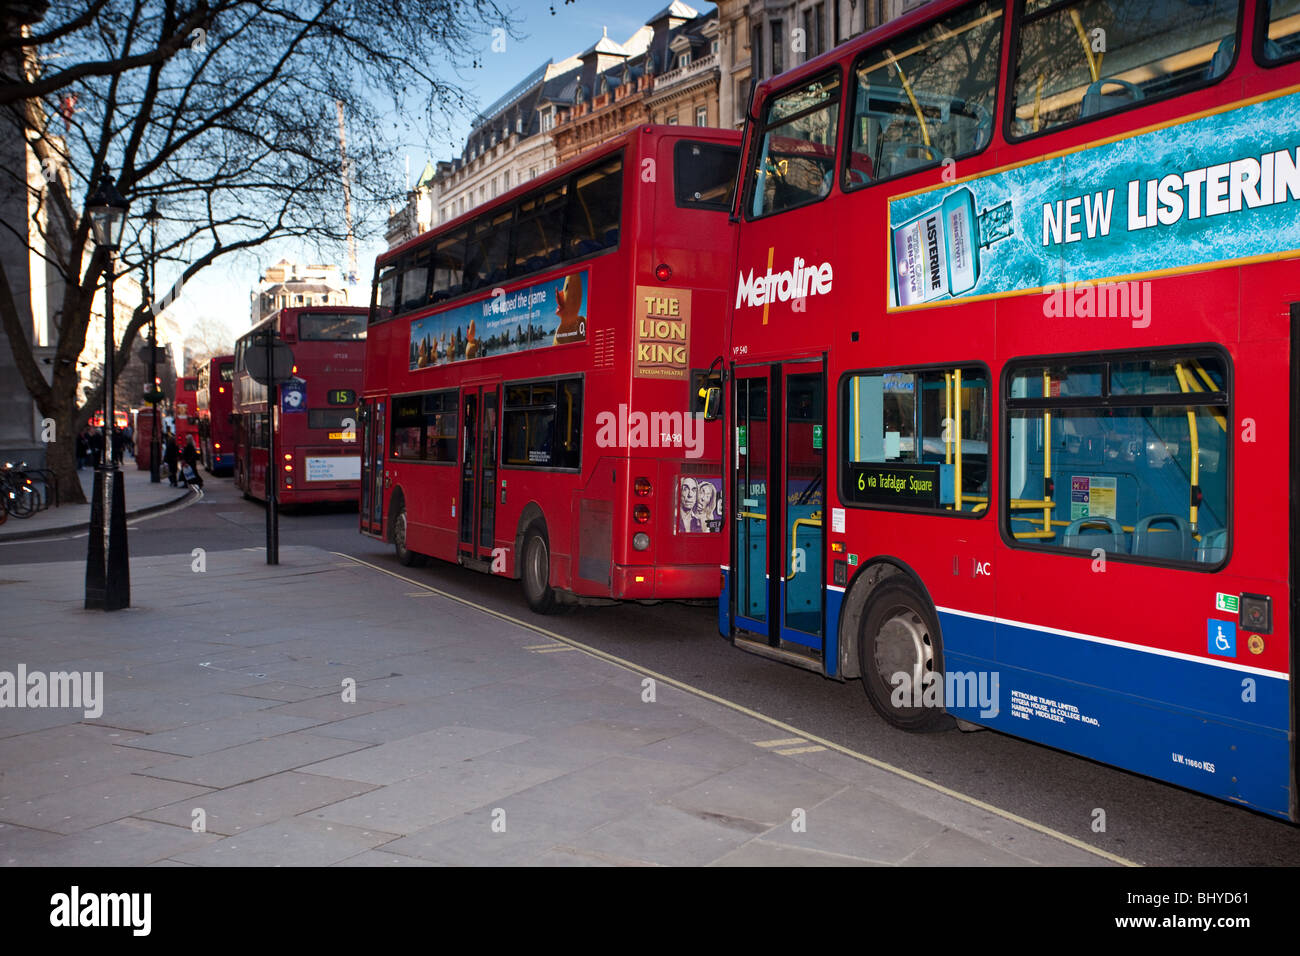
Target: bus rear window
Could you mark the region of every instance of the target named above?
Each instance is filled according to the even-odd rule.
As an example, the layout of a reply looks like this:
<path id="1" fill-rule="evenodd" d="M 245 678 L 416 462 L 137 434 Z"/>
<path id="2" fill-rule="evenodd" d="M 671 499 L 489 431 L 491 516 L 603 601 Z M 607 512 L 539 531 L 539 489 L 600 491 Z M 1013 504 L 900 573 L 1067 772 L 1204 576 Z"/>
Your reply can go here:
<path id="1" fill-rule="evenodd" d="M 1266 12 L 1266 30 L 1262 53 L 1265 62 L 1276 63 L 1293 59 L 1300 55 L 1300 0 L 1271 0 L 1263 5 Z"/>
<path id="2" fill-rule="evenodd" d="M 310 313 L 301 315 L 298 320 L 298 340 L 303 341 L 357 341 L 364 340 L 366 336 L 366 316 L 359 314 Z"/>
<path id="3" fill-rule="evenodd" d="M 1021 138 L 1196 88 L 1223 77 L 1234 62 L 1239 0 L 1028 0 L 1021 27 L 1010 134 Z"/>
<path id="4" fill-rule="evenodd" d="M 682 141 L 674 146 L 674 185 L 676 205 L 680 207 L 730 211 L 739 163 L 739 149 L 734 146 L 702 142 Z"/>
<path id="5" fill-rule="evenodd" d="M 234 374 L 234 363 L 222 363 L 218 369 L 221 381 L 226 382 L 232 382 Z"/>
<path id="6" fill-rule="evenodd" d="M 351 421 L 351 428 L 355 428 L 355 410 L 348 408 L 308 409 L 308 428 L 313 429 L 321 429 L 344 430 L 348 429 L 348 422 Z"/>

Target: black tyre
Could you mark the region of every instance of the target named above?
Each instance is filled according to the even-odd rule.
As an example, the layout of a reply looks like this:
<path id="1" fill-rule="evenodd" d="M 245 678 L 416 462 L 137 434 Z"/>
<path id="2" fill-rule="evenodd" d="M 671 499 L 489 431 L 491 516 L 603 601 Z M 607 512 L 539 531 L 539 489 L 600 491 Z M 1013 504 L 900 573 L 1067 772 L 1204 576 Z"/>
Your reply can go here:
<path id="1" fill-rule="evenodd" d="M 424 556 L 406 548 L 407 534 L 407 518 L 403 504 L 399 504 L 392 516 L 392 538 L 395 548 L 396 556 L 400 564 L 407 567 L 421 566 L 424 562 Z"/>
<path id="2" fill-rule="evenodd" d="M 936 703 L 925 705 L 924 697 L 942 701 L 942 651 L 937 623 L 927 601 L 909 579 L 900 577 L 883 584 L 873 596 L 859 635 L 860 662 L 864 689 L 873 708 L 891 725 L 911 732 L 930 732 L 950 727 L 953 719 Z M 925 696 L 924 690 L 933 681 L 939 682 L 937 699 L 934 691 Z"/>
<path id="3" fill-rule="evenodd" d="M 549 586 L 550 568 L 549 544 L 545 534 L 537 524 L 528 529 L 523 542 L 521 576 L 524 593 L 529 606 L 535 612 L 541 614 L 550 614 L 555 612 L 558 606 L 553 589 Z"/>

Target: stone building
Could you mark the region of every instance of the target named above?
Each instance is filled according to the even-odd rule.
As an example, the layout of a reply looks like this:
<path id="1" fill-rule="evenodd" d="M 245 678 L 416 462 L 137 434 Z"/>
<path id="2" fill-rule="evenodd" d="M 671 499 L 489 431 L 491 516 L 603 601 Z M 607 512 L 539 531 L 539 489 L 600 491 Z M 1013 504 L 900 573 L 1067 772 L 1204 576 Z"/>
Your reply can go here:
<path id="1" fill-rule="evenodd" d="M 345 306 L 350 304 L 350 290 L 338 264 L 316 264 L 302 265 L 283 259 L 264 271 L 250 294 L 250 325 L 255 325 L 279 308 L 318 305 L 338 305 Z"/>

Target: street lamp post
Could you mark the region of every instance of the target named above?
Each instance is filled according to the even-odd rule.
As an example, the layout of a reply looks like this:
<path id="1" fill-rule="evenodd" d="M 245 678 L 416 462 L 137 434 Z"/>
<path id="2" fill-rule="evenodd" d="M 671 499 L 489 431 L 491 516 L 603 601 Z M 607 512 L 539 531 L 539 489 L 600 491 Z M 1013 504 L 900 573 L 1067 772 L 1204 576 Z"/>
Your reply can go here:
<path id="1" fill-rule="evenodd" d="M 157 292 L 156 279 L 156 226 L 160 216 L 156 199 L 151 201 L 150 208 L 145 218 L 150 222 L 150 279 L 149 283 L 151 316 L 150 321 L 150 363 L 149 382 L 150 402 L 152 414 L 150 446 L 150 481 L 154 484 L 160 483 L 160 472 L 161 440 L 158 406 L 157 358 L 156 303 Z"/>
<path id="2" fill-rule="evenodd" d="M 86 208 L 96 246 L 106 252 L 104 280 L 105 346 L 103 415 L 104 419 L 104 457 L 95 472 L 85 589 L 85 607 L 116 611 L 130 606 L 129 560 L 127 546 L 123 476 L 116 460 L 113 433 L 115 421 L 114 396 L 114 254 L 120 245 L 129 204 L 118 192 L 106 167 L 96 190 L 87 197 Z"/>

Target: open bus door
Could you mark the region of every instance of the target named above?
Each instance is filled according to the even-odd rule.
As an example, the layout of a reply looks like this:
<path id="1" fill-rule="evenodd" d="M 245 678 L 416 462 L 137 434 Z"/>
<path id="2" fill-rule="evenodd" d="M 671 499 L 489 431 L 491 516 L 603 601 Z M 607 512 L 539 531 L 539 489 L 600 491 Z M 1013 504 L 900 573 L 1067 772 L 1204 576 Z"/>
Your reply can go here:
<path id="1" fill-rule="evenodd" d="M 734 582 L 731 612 L 735 627 L 750 634 L 733 634 L 737 646 L 819 669 L 825 648 L 824 521 L 826 495 L 825 374 L 822 360 L 736 368 L 733 379 L 732 496 L 737 505 L 732 549 Z"/>

